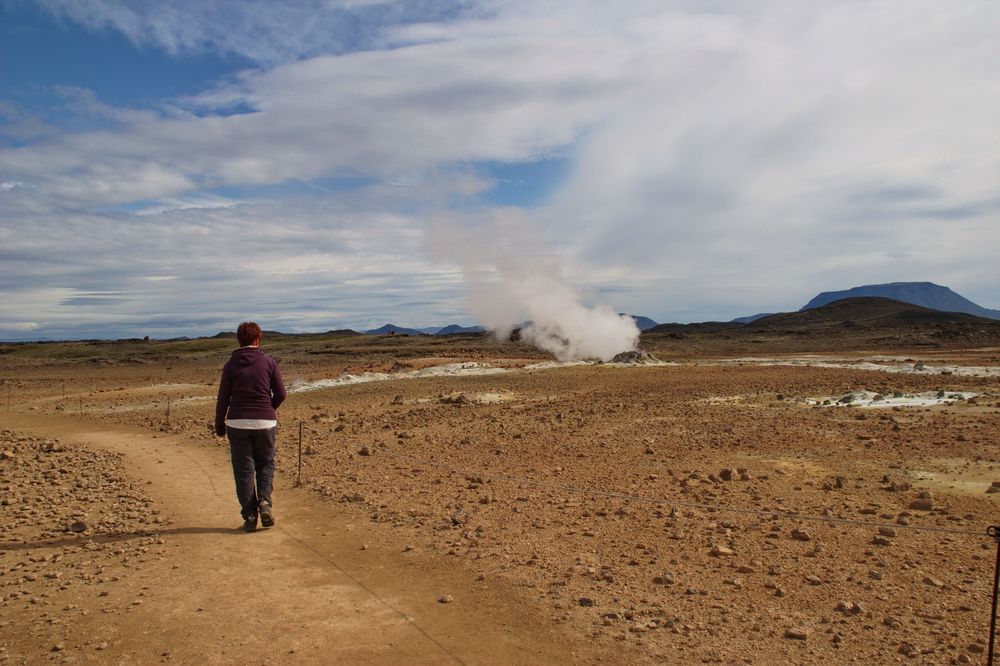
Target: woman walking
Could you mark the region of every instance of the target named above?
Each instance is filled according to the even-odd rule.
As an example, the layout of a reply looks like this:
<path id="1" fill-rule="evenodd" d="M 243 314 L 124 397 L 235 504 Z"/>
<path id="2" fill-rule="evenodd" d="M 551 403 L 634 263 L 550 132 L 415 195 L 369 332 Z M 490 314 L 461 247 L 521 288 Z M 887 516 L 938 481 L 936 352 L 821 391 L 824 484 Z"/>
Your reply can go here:
<path id="1" fill-rule="evenodd" d="M 271 497 L 275 464 L 277 409 L 287 396 L 277 362 L 259 349 L 261 334 L 261 328 L 254 322 L 244 322 L 239 325 L 236 336 L 241 347 L 234 351 L 222 371 L 216 407 L 215 431 L 218 436 L 228 436 L 237 495 L 246 531 L 251 532 L 257 528 L 258 514 L 262 527 L 274 526 Z"/>

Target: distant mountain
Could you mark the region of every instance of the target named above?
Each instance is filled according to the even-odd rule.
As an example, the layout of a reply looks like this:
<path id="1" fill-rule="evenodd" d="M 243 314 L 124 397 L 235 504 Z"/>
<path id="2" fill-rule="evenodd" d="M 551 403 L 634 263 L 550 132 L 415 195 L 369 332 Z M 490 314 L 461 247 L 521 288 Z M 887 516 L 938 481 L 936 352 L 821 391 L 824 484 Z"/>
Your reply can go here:
<path id="1" fill-rule="evenodd" d="M 420 330 L 401 327 L 390 323 L 388 323 L 378 328 L 364 331 L 364 334 L 371 335 L 387 335 L 391 333 L 399 335 L 425 335 Z"/>
<path id="2" fill-rule="evenodd" d="M 731 323 L 738 323 L 747 324 L 762 318 L 770 316 L 776 313 L 759 313 L 753 315 L 735 318 L 731 320 Z"/>
<path id="3" fill-rule="evenodd" d="M 963 313 L 990 319 L 1000 319 L 1000 310 L 987 309 L 961 296 L 949 288 L 929 282 L 896 282 L 892 283 L 861 286 L 842 291 L 824 292 L 819 294 L 802 307 L 801 311 L 817 308 L 833 302 L 849 298 L 866 297 L 875 297 L 884 298 L 920 306 L 934 310 Z"/>
<path id="4" fill-rule="evenodd" d="M 722 333 L 743 328 L 745 324 L 730 322 L 698 322 L 685 324 L 677 323 L 662 323 L 643 331 L 644 334 L 668 334 L 673 335 L 678 334 L 701 333 Z"/>
<path id="5" fill-rule="evenodd" d="M 436 331 L 434 335 L 449 335 L 467 333 L 481 333 L 486 330 L 480 326 L 470 326 L 466 327 L 459 325 L 453 324 L 444 327 Z"/>
<path id="6" fill-rule="evenodd" d="M 756 331 L 774 329 L 787 330 L 814 330 L 829 329 L 891 327 L 895 328 L 949 323 L 997 325 L 995 321 L 966 313 L 941 311 L 891 299 L 876 297 L 858 297 L 838 300 L 821 306 L 793 312 L 776 314 L 761 318 L 745 326 Z"/>
<path id="7" fill-rule="evenodd" d="M 623 316 L 630 316 L 635 322 L 640 331 L 642 332 L 657 326 L 657 322 L 645 316 L 628 315 L 625 313 L 619 313 Z"/>

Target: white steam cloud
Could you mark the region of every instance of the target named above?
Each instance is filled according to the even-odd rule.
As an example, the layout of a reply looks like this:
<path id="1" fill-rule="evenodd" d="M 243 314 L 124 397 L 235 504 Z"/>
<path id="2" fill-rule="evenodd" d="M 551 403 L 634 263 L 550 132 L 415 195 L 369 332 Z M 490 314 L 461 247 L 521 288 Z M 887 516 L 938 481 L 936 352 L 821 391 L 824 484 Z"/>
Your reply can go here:
<path id="1" fill-rule="evenodd" d="M 472 230 L 442 219 L 429 226 L 427 237 L 430 252 L 436 260 L 456 262 L 461 268 L 468 296 L 470 313 L 499 339 L 506 339 L 515 328 L 521 327 L 521 339 L 552 353 L 561 361 L 592 359 L 609 360 L 618 353 L 636 350 L 640 332 L 632 317 L 619 314 L 608 305 L 586 306 L 574 288 L 566 282 L 558 259 L 539 253 L 544 244 L 521 219 L 511 213 L 492 219 L 488 225 Z"/>

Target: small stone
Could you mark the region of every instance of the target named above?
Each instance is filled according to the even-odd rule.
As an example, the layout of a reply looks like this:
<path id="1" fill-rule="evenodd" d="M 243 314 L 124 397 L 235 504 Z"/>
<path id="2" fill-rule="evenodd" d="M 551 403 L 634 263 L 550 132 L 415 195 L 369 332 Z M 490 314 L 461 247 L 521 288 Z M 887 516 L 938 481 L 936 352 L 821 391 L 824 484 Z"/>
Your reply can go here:
<path id="1" fill-rule="evenodd" d="M 452 603 L 454 600 L 453 595 L 447 594 L 438 598 L 438 602 L 444 604 Z"/>
<path id="2" fill-rule="evenodd" d="M 784 637 L 789 639 L 806 641 L 808 637 L 810 632 L 804 628 L 790 628 L 785 631 Z"/>
<path id="3" fill-rule="evenodd" d="M 672 574 L 667 573 L 660 575 L 654 577 L 653 582 L 658 585 L 672 585 L 676 582 Z"/>
<path id="4" fill-rule="evenodd" d="M 102 642 L 95 645 L 95 649 L 99 651 L 104 650 L 108 647 L 108 643 L 106 642 Z"/>
<path id="5" fill-rule="evenodd" d="M 875 545 L 884 546 L 888 546 L 892 545 L 892 541 L 888 538 L 884 536 L 879 536 L 877 535 L 873 537 L 872 542 Z"/>
<path id="6" fill-rule="evenodd" d="M 909 508 L 911 509 L 923 511 L 930 511 L 934 509 L 934 501 L 930 498 L 919 498 L 914 500 L 909 504 Z"/>
<path id="7" fill-rule="evenodd" d="M 946 585 L 943 581 L 929 576 L 928 576 L 923 579 L 924 583 L 939 589 L 943 589 Z"/>
<path id="8" fill-rule="evenodd" d="M 581 607 L 592 607 L 596 604 L 593 599 L 588 597 L 580 597 L 578 602 Z"/>
<path id="9" fill-rule="evenodd" d="M 371 451 L 370 447 L 366 446 L 362 446 L 358 451 L 358 454 L 362 456 L 369 456 L 371 455 Z"/>
<path id="10" fill-rule="evenodd" d="M 792 539 L 807 542 L 813 540 L 811 535 L 807 530 L 797 528 L 792 530 L 791 535 Z"/>
<path id="11" fill-rule="evenodd" d="M 725 546 L 718 544 L 714 544 L 709 554 L 716 557 L 731 556 L 735 555 L 735 552 L 731 549 Z"/>
<path id="12" fill-rule="evenodd" d="M 878 529 L 880 535 L 887 537 L 894 537 L 897 535 L 897 531 L 893 528 L 887 526 L 883 526 Z"/>
<path id="13" fill-rule="evenodd" d="M 967 651 L 976 654 L 983 654 L 986 650 L 985 644 L 979 642 L 975 642 L 966 647 Z"/>
<path id="14" fill-rule="evenodd" d="M 858 604 L 847 601 L 840 601 L 837 606 L 837 610 L 847 615 L 852 615 L 862 612 L 862 607 Z"/>

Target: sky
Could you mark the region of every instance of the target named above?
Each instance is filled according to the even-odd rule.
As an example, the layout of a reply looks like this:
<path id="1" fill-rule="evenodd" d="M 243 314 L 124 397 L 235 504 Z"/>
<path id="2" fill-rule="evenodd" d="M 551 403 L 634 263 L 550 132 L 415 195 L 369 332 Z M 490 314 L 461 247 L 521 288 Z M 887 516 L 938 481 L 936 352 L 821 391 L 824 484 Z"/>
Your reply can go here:
<path id="1" fill-rule="evenodd" d="M 554 266 L 585 302 L 666 322 L 702 321 L 797 309 L 819 292 L 892 281 L 933 281 L 988 308 L 1000 307 L 1000 4 L 993 0 L 836 2 L 684 0 L 400 0 L 177 0 L 167 3 L 126 0 L 0 0 L 0 340 L 194 336 L 215 334 L 250 318 L 269 330 L 296 332 L 373 328 L 388 321 L 408 327 L 474 323 L 461 244 L 491 243 Z M 442 242 L 440 221 L 461 231 Z"/>

